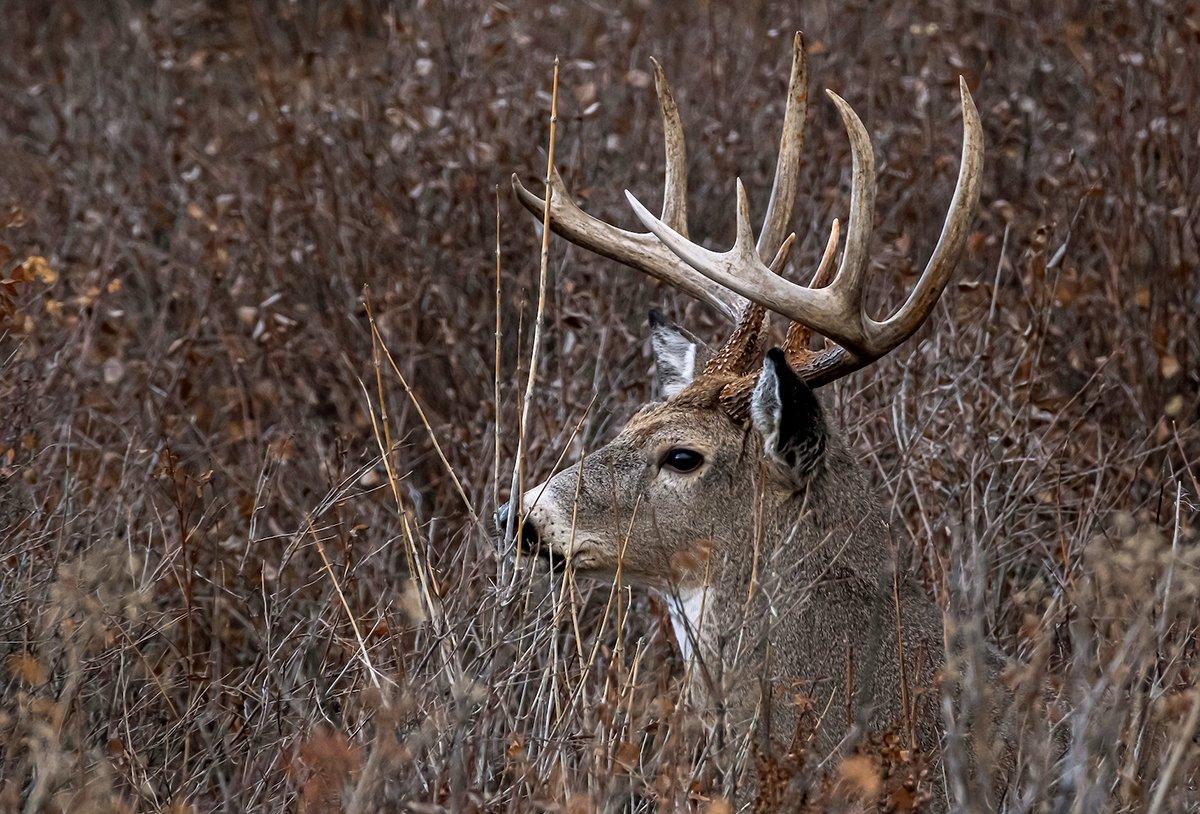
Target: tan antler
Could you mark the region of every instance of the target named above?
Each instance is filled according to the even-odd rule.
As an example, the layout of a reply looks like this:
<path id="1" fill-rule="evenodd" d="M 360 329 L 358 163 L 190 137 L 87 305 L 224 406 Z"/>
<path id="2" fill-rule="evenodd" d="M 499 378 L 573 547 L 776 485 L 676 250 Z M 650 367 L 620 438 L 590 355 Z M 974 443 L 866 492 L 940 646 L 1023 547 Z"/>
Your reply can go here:
<path id="1" fill-rule="evenodd" d="M 938 241 L 926 267 L 906 302 L 890 317 L 878 323 L 863 311 L 862 295 L 874 211 L 875 175 L 872 148 L 864 125 L 847 103 L 833 92 L 826 91 L 839 110 L 850 139 L 852 154 L 852 194 L 846 244 L 841 264 L 827 287 L 815 281 L 812 288 L 794 284 L 773 273 L 761 260 L 749 222 L 747 197 L 739 178 L 737 182 L 737 236 L 733 248 L 723 253 L 712 252 L 690 241 L 649 213 L 628 190 L 626 195 L 639 220 L 678 257 L 709 280 L 727 288 L 836 342 L 840 346 L 804 356 L 796 372 L 815 386 L 827 383 L 882 357 L 914 333 L 931 312 L 958 261 L 976 211 L 982 179 L 983 137 L 977 111 L 964 81 L 959 78 L 964 132 L 961 163 L 955 192 Z M 822 265 L 827 267 L 830 254 L 828 248 Z"/>
<path id="2" fill-rule="evenodd" d="M 550 178 L 550 227 L 558 234 L 584 248 L 648 274 L 707 303 L 733 321 L 745 310 L 745 294 L 687 263 L 654 234 L 627 231 L 588 215 L 574 202 L 556 170 Z M 807 97 L 807 67 L 801 34 L 795 34 L 793 60 L 776 173 L 763 227 L 754 250 L 763 257 L 773 257 L 782 245 L 791 215 L 797 187 Z M 663 123 L 666 165 L 662 219 L 650 218 L 686 242 L 687 228 L 686 203 L 686 160 L 683 131 L 676 105 L 661 66 L 655 61 L 655 81 Z M 512 183 L 520 202 L 541 219 L 546 202 L 525 188 L 514 173 Z"/>

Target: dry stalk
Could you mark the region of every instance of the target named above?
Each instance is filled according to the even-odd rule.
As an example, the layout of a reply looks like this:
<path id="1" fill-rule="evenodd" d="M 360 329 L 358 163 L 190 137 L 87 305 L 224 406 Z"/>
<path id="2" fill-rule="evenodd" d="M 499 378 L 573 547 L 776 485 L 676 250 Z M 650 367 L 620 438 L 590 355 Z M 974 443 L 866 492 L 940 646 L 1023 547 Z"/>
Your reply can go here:
<path id="1" fill-rule="evenodd" d="M 553 64 L 550 121 L 545 179 L 546 203 L 542 226 L 539 267 L 538 297 L 529 366 L 518 428 L 518 441 L 515 464 L 510 487 L 510 500 L 517 509 L 509 513 L 505 531 L 505 540 L 512 539 L 522 497 L 521 492 L 527 424 L 537 378 L 544 321 L 545 295 L 548 273 L 549 243 L 551 231 L 550 218 L 556 137 L 559 78 L 559 60 L 556 56 Z"/>
<path id="2" fill-rule="evenodd" d="M 383 340 L 373 317 L 370 313 L 368 304 L 368 315 L 374 340 L 378 342 L 391 368 L 399 380 L 413 405 L 429 438 L 437 456 L 451 480 L 468 514 L 477 525 L 480 521 L 471 501 L 468 497 L 456 472 L 446 457 L 421 404 L 405 378 Z"/>
<path id="3" fill-rule="evenodd" d="M 359 650 L 359 654 L 367 670 L 372 683 L 377 689 L 381 688 L 379 677 L 371 660 L 368 652 L 355 615 L 351 610 L 345 597 L 338 579 L 327 556 L 322 542 L 316 532 L 310 516 L 306 516 L 307 529 L 311 535 L 317 548 L 326 572 L 330 579 L 353 630 Z"/>

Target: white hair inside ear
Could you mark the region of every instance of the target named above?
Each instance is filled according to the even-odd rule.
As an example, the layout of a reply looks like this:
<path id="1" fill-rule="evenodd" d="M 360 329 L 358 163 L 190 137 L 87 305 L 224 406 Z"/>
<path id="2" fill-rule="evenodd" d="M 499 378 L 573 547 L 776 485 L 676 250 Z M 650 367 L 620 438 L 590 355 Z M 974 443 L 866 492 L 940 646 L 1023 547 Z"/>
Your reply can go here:
<path id="1" fill-rule="evenodd" d="M 763 439 L 765 448 L 771 450 L 778 446 L 778 436 L 782 406 L 782 399 L 780 393 L 780 379 L 773 359 L 769 354 L 763 361 L 763 366 L 752 394 L 750 411 L 752 423 Z"/>
<path id="2" fill-rule="evenodd" d="M 652 350 L 655 362 L 656 378 L 658 389 L 663 398 L 671 398 L 689 385 L 695 377 L 698 346 L 677 327 L 666 323 L 657 311 L 652 311 L 650 317 Z"/>

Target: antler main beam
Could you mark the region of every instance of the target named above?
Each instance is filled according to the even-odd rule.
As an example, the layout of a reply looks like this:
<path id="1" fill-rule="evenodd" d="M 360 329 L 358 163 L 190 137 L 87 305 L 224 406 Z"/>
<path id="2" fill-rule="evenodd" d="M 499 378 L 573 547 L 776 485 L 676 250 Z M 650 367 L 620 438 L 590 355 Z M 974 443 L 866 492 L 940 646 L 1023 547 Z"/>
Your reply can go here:
<path id="1" fill-rule="evenodd" d="M 977 208 L 982 178 L 983 138 L 978 114 L 964 80 L 959 79 L 964 133 L 961 160 L 956 188 L 936 247 L 908 299 L 893 315 L 879 323 L 864 312 L 862 297 L 874 208 L 875 176 L 872 150 L 867 130 L 848 104 L 833 92 L 826 92 L 839 110 L 850 139 L 853 165 L 850 215 L 844 257 L 830 285 L 822 288 L 800 286 L 772 273 L 762 261 L 754 245 L 745 191 L 739 179 L 737 183 L 737 237 L 733 248 L 723 253 L 712 252 L 690 241 L 648 212 L 629 191 L 625 193 L 639 221 L 680 259 L 713 282 L 730 289 L 768 309 L 811 328 L 842 346 L 815 354 L 811 370 L 797 371 L 813 384 L 825 383 L 880 358 L 913 334 L 930 313 L 960 257 Z"/>
<path id="2" fill-rule="evenodd" d="M 571 197 L 556 169 L 550 176 L 550 226 L 556 233 L 584 248 L 648 274 L 712 306 L 732 322 L 736 320 L 747 302 L 744 293 L 707 275 L 683 261 L 654 234 L 627 231 L 585 213 Z M 794 36 L 792 65 L 778 160 L 772 191 L 761 233 L 754 249 L 759 263 L 774 256 L 782 245 L 790 222 L 798 181 L 807 99 L 807 65 L 801 34 Z M 687 173 L 684 137 L 678 109 L 660 64 L 654 61 L 655 81 L 664 131 L 665 175 L 662 218 L 651 218 L 686 241 L 687 233 L 686 198 Z M 513 188 L 522 204 L 540 219 L 544 213 L 546 201 L 524 187 L 515 173 L 512 178 Z"/>
<path id="3" fill-rule="evenodd" d="M 556 169 L 551 176 L 551 212 L 549 221 L 553 231 L 576 245 L 647 274 L 713 307 L 728 319 L 735 319 L 746 301 L 740 294 L 710 280 L 683 263 L 652 234 L 631 232 L 600 220 L 584 212 L 572 199 Z M 525 188 L 515 173 L 512 178 L 513 188 L 524 206 L 536 215 L 544 210 L 545 201 Z"/>

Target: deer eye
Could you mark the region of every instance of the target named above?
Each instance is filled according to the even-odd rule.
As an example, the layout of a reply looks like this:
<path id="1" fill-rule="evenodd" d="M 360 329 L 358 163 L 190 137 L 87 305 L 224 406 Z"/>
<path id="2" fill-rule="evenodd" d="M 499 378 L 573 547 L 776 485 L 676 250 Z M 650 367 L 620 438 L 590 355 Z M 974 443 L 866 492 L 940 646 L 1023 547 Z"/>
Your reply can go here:
<path id="1" fill-rule="evenodd" d="M 666 452 L 659 465 L 677 472 L 683 473 L 692 472 L 704 463 L 704 458 L 702 454 L 693 450 L 685 448 L 673 448 Z"/>

